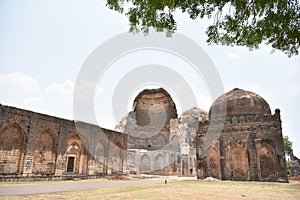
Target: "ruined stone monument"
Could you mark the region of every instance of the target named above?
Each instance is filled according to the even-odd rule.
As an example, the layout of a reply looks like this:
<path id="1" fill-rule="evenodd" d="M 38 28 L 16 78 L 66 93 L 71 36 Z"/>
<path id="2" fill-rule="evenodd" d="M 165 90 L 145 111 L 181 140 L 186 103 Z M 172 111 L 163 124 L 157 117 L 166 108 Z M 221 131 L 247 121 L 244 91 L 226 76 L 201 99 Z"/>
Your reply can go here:
<path id="1" fill-rule="evenodd" d="M 82 122 L 78 122 L 75 127 L 75 122 L 68 120 L 8 106 L 0 105 L 0 178 L 4 180 L 12 180 L 24 178 L 35 179 L 44 177 L 61 179 L 71 177 L 82 177 L 84 178 L 115 173 L 123 173 L 125 164 L 127 144 L 127 135 L 118 132 L 100 128 L 98 126 Z"/>
<path id="2" fill-rule="evenodd" d="M 214 101 L 208 113 L 198 108 L 193 108 L 184 112 L 178 117 L 176 106 L 168 92 L 162 88 L 144 90 L 138 94 L 133 103 L 133 109 L 121 121 L 116 127 L 116 131 L 104 129 L 94 125 L 82 122 L 76 122 L 12 107 L 0 105 L 0 177 L 29 177 L 49 175 L 59 177 L 74 175 L 90 177 L 94 176 L 126 172 L 131 173 L 169 175 L 196 176 L 200 179 L 210 177 L 225 180 L 258 181 L 270 181 L 287 182 L 287 174 L 281 124 L 280 110 L 276 109 L 272 115 L 270 107 L 264 99 L 255 93 L 237 88 L 224 94 Z"/>
<path id="3" fill-rule="evenodd" d="M 128 135 L 128 145 L 127 162 L 128 170 L 134 168 L 137 173 L 155 174 L 164 175 L 196 175 L 196 159 L 195 148 L 192 144 L 195 136 L 199 121 L 202 116 L 193 116 L 191 111 L 178 118 L 175 104 L 166 90 L 160 88 L 158 89 L 147 89 L 140 92 L 133 102 L 133 109 L 121 122 L 116 128 L 118 131 L 122 131 Z M 207 114 L 204 110 L 205 115 L 207 116 Z M 193 119 L 186 119 L 190 117 Z"/>
<path id="4" fill-rule="evenodd" d="M 178 118 L 176 107 L 170 96 L 164 89 L 160 89 L 144 90 L 135 99 L 132 111 L 125 117 L 117 128 L 128 135 L 128 145 L 127 164 L 136 168 L 137 173 L 177 174 L 182 175 L 196 175 L 199 179 L 210 177 L 225 180 L 264 181 L 274 181 L 287 182 L 287 174 L 282 134 L 280 112 L 278 108 L 272 115 L 270 107 L 264 99 L 255 93 L 236 88 L 218 98 L 211 107 L 209 113 L 197 108 L 193 108 L 185 112 Z"/>
<path id="5" fill-rule="evenodd" d="M 273 115 L 268 104 L 262 97 L 254 93 L 237 88 L 223 95 L 216 100 L 211 107 L 209 113 L 209 121 L 204 122 L 200 122 L 197 137 L 198 178 L 204 178 L 210 176 L 224 180 L 264 181 L 274 181 L 287 182 L 287 174 L 280 115 L 280 110 L 276 109 Z M 224 116 L 225 123 L 221 129 L 220 137 L 216 141 L 212 142 L 212 146 L 208 152 L 204 152 L 202 149 L 204 138 L 210 136 L 206 134 L 209 127 L 213 128 L 221 125 L 217 122 Z M 222 103 L 225 103 L 225 113 L 220 113 L 219 111 Z"/>

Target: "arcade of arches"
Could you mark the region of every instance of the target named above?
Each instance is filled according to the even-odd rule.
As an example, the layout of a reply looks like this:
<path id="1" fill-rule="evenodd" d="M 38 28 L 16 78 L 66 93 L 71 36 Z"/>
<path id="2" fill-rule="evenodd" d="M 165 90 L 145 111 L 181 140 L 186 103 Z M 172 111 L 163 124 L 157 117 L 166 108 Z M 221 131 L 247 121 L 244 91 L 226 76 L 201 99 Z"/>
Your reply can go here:
<path id="1" fill-rule="evenodd" d="M 224 180 L 267 181 L 274 181 L 287 182 L 287 174 L 279 108 L 273 115 L 267 102 L 261 97 L 255 93 L 239 89 L 235 89 L 220 96 L 212 105 L 208 112 L 198 108 L 193 108 L 184 112 L 178 117 L 175 104 L 166 89 L 157 89 L 143 90 L 134 100 L 133 109 L 116 127 L 116 131 L 104 129 L 94 125 L 81 122 L 75 125 L 76 122 L 12 107 L 0 105 L 0 176 L 41 176 L 45 175 L 64 176 L 72 175 L 93 176 L 116 173 L 143 173 L 169 175 L 198 176 L 198 178 L 213 177 Z"/>
<path id="2" fill-rule="evenodd" d="M 161 88 L 144 90 L 134 99 L 133 110 L 125 117 L 115 129 L 128 134 L 127 168 L 130 172 L 134 170 L 138 173 L 144 173 L 174 175 L 197 175 L 198 178 L 213 177 L 224 180 L 278 181 L 287 182 L 287 175 L 281 125 L 280 112 L 278 108 L 273 115 L 267 102 L 257 94 L 237 88 L 222 95 L 214 102 L 208 113 L 198 108 L 193 108 L 183 113 L 178 117 L 175 104 L 166 90 Z"/>
<path id="3" fill-rule="evenodd" d="M 102 129 L 94 125 L 81 122 L 75 126 L 74 121 L 71 121 L 50 116 L 37 113 L 8 106 L 0 105 L 0 175 L 3 177 L 10 177 L 14 176 L 25 177 L 35 176 L 34 177 L 51 175 L 56 177 L 71 176 L 97 176 L 114 173 L 123 173 L 125 164 L 127 141 L 127 135 L 112 130 Z M 83 133 L 90 134 L 93 138 L 87 139 Z M 95 148 L 95 152 L 90 150 Z M 111 148 L 111 151 L 106 150 Z"/>

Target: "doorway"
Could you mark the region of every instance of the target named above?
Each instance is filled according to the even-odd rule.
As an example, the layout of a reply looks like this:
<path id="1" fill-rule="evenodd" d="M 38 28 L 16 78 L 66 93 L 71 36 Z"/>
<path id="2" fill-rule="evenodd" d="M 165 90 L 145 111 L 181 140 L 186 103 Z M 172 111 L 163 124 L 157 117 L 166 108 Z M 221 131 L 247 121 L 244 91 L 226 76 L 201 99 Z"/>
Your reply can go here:
<path id="1" fill-rule="evenodd" d="M 70 156 L 68 157 L 67 168 L 67 172 L 73 172 L 74 170 L 75 157 L 74 156 Z"/>

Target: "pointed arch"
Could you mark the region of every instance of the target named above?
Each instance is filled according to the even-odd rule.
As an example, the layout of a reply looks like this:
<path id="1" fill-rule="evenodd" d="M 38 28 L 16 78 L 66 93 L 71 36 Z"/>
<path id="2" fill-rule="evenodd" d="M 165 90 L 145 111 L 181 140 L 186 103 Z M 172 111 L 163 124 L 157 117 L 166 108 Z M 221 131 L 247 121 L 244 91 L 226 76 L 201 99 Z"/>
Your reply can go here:
<path id="1" fill-rule="evenodd" d="M 213 149 L 212 147 L 208 154 L 206 158 L 205 159 L 205 176 L 208 177 L 212 177 L 220 179 L 221 178 L 220 173 L 221 173 L 220 166 L 220 158 L 219 151 L 214 147 Z"/>
<path id="2" fill-rule="evenodd" d="M 230 178 L 232 180 L 248 180 L 248 157 L 246 152 L 245 152 L 244 148 L 240 147 L 232 147 L 234 148 L 230 149 L 229 156 L 229 160 Z"/>
<path id="3" fill-rule="evenodd" d="M 16 124 L 12 124 L 7 126 L 0 132 L 0 174 L 22 174 L 23 168 L 23 164 L 25 149 L 26 134 L 20 126 Z"/>
<path id="4" fill-rule="evenodd" d="M 274 148 L 270 145 L 266 143 L 264 143 L 258 150 L 258 160 L 259 172 L 259 176 L 261 180 L 270 180 L 275 179 L 276 175 L 275 162 L 275 157 Z"/>
<path id="5" fill-rule="evenodd" d="M 95 159 L 101 163 L 104 163 L 105 155 L 105 150 L 106 146 L 104 142 L 102 141 L 98 141 L 100 142 L 97 142 L 95 150 L 95 156 L 94 154 Z"/>
<path id="6" fill-rule="evenodd" d="M 157 171 L 161 171 L 164 167 L 164 161 L 165 159 L 163 155 L 159 154 L 155 157 L 154 164 L 154 169 Z"/>
<path id="7" fill-rule="evenodd" d="M 55 165 L 56 147 L 56 143 L 57 141 L 56 136 L 52 131 L 48 130 L 46 130 L 37 135 L 35 141 L 35 147 L 33 163 L 33 171 L 31 171 L 35 174 L 54 174 L 55 170 Z"/>
<path id="8" fill-rule="evenodd" d="M 146 154 L 144 154 L 141 158 L 141 162 L 140 171 L 143 172 L 149 172 L 150 170 L 150 159 L 148 155 Z"/>
<path id="9" fill-rule="evenodd" d="M 110 149 L 110 150 L 112 153 L 112 171 L 114 172 L 118 172 L 123 171 L 123 167 L 124 155 L 123 144 L 122 146 L 121 142 L 117 141 Z"/>
<path id="10" fill-rule="evenodd" d="M 127 163 L 130 164 L 135 164 L 135 159 L 132 153 L 128 153 L 127 156 Z"/>
<path id="11" fill-rule="evenodd" d="M 84 174 L 86 173 L 87 167 L 86 169 L 87 157 L 86 150 L 81 139 L 78 134 L 76 134 L 68 138 L 66 146 L 65 158 L 66 160 L 66 171 L 67 173 Z"/>
<path id="12" fill-rule="evenodd" d="M 106 150 L 107 144 L 103 141 L 101 140 L 97 142 L 95 149 L 95 154 L 93 156 L 95 160 L 95 173 L 98 174 L 102 174 L 107 172 L 107 154 Z"/>

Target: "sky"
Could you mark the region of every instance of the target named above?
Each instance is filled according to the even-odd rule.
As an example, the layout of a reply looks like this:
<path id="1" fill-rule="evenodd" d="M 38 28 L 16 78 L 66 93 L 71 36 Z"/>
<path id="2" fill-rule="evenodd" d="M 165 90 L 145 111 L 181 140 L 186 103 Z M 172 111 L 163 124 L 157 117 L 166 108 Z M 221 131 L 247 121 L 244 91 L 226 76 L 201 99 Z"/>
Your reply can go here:
<path id="1" fill-rule="evenodd" d="M 128 20 L 124 15 L 108 9 L 105 5 L 105 1 L 99 0 L 0 0 L 0 103 L 68 119 L 74 119 L 73 112 L 73 92 L 79 72 L 89 55 L 99 46 L 113 37 L 128 31 Z M 284 54 L 278 51 L 271 53 L 271 47 L 262 44 L 259 50 L 250 51 L 243 47 L 227 47 L 215 45 L 208 46 L 206 42 L 207 36 L 204 34 L 210 20 L 191 20 L 186 14 L 176 13 L 175 18 L 178 23 L 177 33 L 183 34 L 199 45 L 207 54 L 213 62 L 221 78 L 226 93 L 234 88 L 240 88 L 254 92 L 263 97 L 269 104 L 273 114 L 276 107 L 281 110 L 283 134 L 288 136 L 293 143 L 294 152 L 296 156 L 300 157 L 300 125 L 299 121 L 300 83 L 300 56 L 289 58 Z M 129 67 L 147 64 L 149 57 L 158 57 L 157 62 L 171 67 L 186 78 L 194 90 L 198 103 L 189 107 L 199 107 L 208 111 L 213 99 L 208 90 L 204 80 L 197 82 L 192 72 L 187 65 L 176 57 L 153 51 L 144 51 L 130 54 L 114 62 L 102 80 L 104 85 L 98 87 L 95 95 L 94 106 L 99 124 L 103 127 L 113 129 L 120 120 L 120 116 L 112 116 L 111 99 L 116 86 L 121 79 L 134 68 Z M 129 99 L 124 99 L 127 111 L 130 111 L 134 97 L 142 88 L 162 86 L 156 83 L 144 84 L 132 91 Z M 180 106 L 180 95 L 169 90 L 177 105 L 178 113 L 184 112 Z"/>

